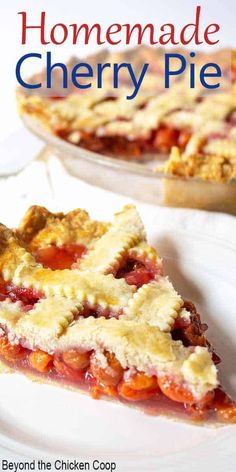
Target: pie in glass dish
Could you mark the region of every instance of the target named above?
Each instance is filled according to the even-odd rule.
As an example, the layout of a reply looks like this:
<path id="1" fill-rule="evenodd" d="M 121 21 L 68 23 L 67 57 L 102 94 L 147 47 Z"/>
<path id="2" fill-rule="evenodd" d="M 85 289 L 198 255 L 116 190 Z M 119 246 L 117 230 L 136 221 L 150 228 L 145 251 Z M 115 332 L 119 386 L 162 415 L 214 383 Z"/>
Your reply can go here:
<path id="1" fill-rule="evenodd" d="M 65 214 L 61 213 L 54 214 L 41 207 L 34 206 L 29 209 L 19 227 L 12 230 L 0 225 L 0 265 L 1 275 L 0 298 L 0 351 L 1 363 L 11 370 L 20 372 L 34 379 L 55 384 L 92 394 L 93 399 L 105 398 L 116 400 L 129 405 L 135 405 L 149 414 L 168 416 L 196 422 L 236 423 L 236 405 L 220 386 L 216 366 L 220 361 L 205 335 L 207 327 L 201 320 L 193 303 L 182 299 L 163 272 L 162 261 L 154 248 L 147 243 L 144 227 L 135 206 L 128 205 L 115 215 L 113 224 L 91 220 L 86 211 L 78 209 Z"/>
<path id="2" fill-rule="evenodd" d="M 101 90 L 96 87 L 81 91 L 69 87 L 67 93 L 60 94 L 61 74 L 54 82 L 54 90 L 49 97 L 43 93 L 19 89 L 17 95 L 20 114 L 28 119 L 34 119 L 52 134 L 72 144 L 103 155 L 141 162 L 167 156 L 174 145 L 184 151 L 191 137 L 198 133 L 202 133 L 211 154 L 220 140 L 223 148 L 227 139 L 234 148 L 234 158 L 236 145 L 236 101 L 235 84 L 236 56 L 235 51 L 219 49 L 209 55 L 197 52 L 196 69 L 208 61 L 221 64 L 222 74 L 231 67 L 232 84 L 207 94 L 199 84 L 190 89 L 188 77 L 182 76 L 173 77 L 170 89 L 163 88 L 164 66 L 163 56 L 167 49 L 144 46 L 132 50 L 116 53 L 105 51 L 99 55 L 90 56 L 86 59 L 92 67 L 101 62 L 112 64 L 130 62 L 137 73 L 144 63 L 149 63 L 148 72 L 136 97 L 128 101 L 130 85 L 125 73 L 120 78 L 120 86 L 116 89 L 112 88 L 111 70 L 108 70 L 104 76 Z M 189 61 L 188 51 L 181 48 L 177 50 Z M 78 62 L 78 58 L 72 58 L 68 65 L 69 70 Z M 178 69 L 179 65 L 178 60 L 176 66 L 172 69 Z M 96 75 L 93 80 L 96 84 Z"/>

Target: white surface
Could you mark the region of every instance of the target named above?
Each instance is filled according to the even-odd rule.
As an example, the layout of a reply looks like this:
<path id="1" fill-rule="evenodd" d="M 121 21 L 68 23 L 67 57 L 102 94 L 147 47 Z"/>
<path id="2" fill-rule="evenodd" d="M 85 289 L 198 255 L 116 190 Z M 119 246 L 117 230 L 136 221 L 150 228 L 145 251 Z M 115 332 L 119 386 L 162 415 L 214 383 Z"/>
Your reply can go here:
<path id="1" fill-rule="evenodd" d="M 2 142 L 0 142 L 0 176 L 2 177 L 13 174 L 17 173 L 27 165 L 40 151 L 44 144 L 25 128 L 21 127 L 17 131 L 13 133 L 6 139 Z"/>
<path id="2" fill-rule="evenodd" d="M 102 401 L 97 402 L 87 397 L 58 388 L 34 384 L 18 375 L 1 375 L 0 380 L 0 431 L 1 457 L 12 459 L 17 457 L 46 458 L 70 457 L 93 461 L 95 458 L 116 461 L 118 471 L 149 471 L 153 470 L 178 471 L 209 471 L 209 467 L 216 472 L 236 470 L 236 425 L 214 429 L 197 427 L 155 417 L 145 416 L 132 409 Z M 221 380 L 236 399 L 236 373 L 235 369 L 236 337 L 236 322 L 235 311 L 236 301 L 235 284 L 236 262 L 236 218 L 227 215 L 188 210 L 170 209 L 138 204 L 138 208 L 145 222 L 150 242 L 156 246 L 163 257 L 166 270 L 183 296 L 196 302 L 204 320 L 210 325 L 209 336 L 223 360 L 221 370 Z M 19 175 L 0 182 L 0 191 L 8 205 L 1 205 L 0 220 L 9 225 L 17 224 L 24 211 L 33 203 L 43 204 L 54 210 L 68 210 L 78 206 L 87 208 L 93 216 L 100 218 L 111 218 L 114 211 L 120 209 L 127 199 L 88 185 L 68 175 L 56 158 L 50 157 L 46 165 L 42 162 L 33 162 Z"/>

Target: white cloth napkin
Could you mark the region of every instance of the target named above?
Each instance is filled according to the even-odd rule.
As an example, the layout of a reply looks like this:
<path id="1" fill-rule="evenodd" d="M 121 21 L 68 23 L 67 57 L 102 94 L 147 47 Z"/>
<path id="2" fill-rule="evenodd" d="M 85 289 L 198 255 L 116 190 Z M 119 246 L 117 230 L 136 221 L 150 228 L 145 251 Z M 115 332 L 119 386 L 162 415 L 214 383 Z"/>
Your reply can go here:
<path id="1" fill-rule="evenodd" d="M 0 221 L 9 226 L 17 225 L 20 219 L 29 206 L 34 204 L 43 205 L 53 211 L 67 211 L 79 207 L 87 209 L 92 217 L 105 220 L 111 219 L 115 211 L 120 210 L 124 204 L 132 202 L 136 204 L 140 212 L 147 230 L 149 239 L 154 244 L 156 238 L 167 231 L 173 233 L 177 230 L 191 235 L 204 234 L 205 237 L 222 240 L 236 251 L 236 217 L 220 213 L 209 212 L 187 209 L 181 209 L 167 208 L 133 201 L 129 198 L 99 188 L 86 183 L 70 175 L 56 156 L 49 154 L 45 161 L 36 160 L 32 162 L 22 171 L 18 175 L 0 179 L 0 194 L 1 198 L 0 213 Z"/>

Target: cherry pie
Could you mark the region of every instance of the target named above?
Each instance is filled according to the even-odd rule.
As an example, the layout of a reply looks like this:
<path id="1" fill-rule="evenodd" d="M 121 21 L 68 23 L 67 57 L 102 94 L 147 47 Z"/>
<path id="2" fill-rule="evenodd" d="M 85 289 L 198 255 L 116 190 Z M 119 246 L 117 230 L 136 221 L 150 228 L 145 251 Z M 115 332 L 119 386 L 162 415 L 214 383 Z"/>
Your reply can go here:
<path id="1" fill-rule="evenodd" d="M 121 212 L 116 214 L 113 224 L 93 221 L 84 210 L 76 210 L 65 215 L 61 213 L 54 214 L 41 207 L 35 206 L 29 209 L 18 229 L 12 230 L 0 225 L 0 267 L 1 273 L 0 296 L 0 350 L 1 362 L 10 368 L 46 382 L 53 382 L 90 393 L 94 398 L 105 397 L 119 400 L 127 404 L 135 404 L 150 414 L 163 414 L 198 421 L 236 422 L 236 405 L 219 385 L 216 365 L 220 360 L 205 337 L 206 325 L 202 323 L 194 305 L 182 299 L 163 272 L 162 261 L 154 249 L 148 245 L 143 225 L 134 205 L 127 205 Z"/>

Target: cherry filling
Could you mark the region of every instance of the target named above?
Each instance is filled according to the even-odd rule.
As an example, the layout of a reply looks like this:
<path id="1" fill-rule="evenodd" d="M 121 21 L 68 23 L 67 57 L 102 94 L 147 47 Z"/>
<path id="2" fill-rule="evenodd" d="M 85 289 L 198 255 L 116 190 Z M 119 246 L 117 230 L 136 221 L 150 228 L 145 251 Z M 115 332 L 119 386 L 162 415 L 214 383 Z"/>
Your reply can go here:
<path id="1" fill-rule="evenodd" d="M 235 126 L 236 124 L 236 110 L 234 110 L 236 109 L 232 110 L 229 114 L 226 119 L 226 123 L 227 121 L 230 125 Z"/>
<path id="2" fill-rule="evenodd" d="M 135 259 L 127 259 L 124 263 L 122 267 L 120 267 L 115 275 L 116 278 L 125 278 L 126 282 L 130 285 L 136 285 L 137 289 L 144 285 L 155 279 L 156 275 L 160 275 L 162 271 L 160 267 L 159 267 L 151 260 L 146 259 L 142 260 L 143 259 L 138 257 Z"/>
<path id="3" fill-rule="evenodd" d="M 209 392 L 197 403 L 192 393 L 187 387 L 176 382 L 174 378 L 166 375 L 158 377 L 156 375 L 150 376 L 142 372 L 136 372 L 130 373 L 124 369 L 112 353 L 105 352 L 106 364 L 102 366 L 93 351 L 80 351 L 76 349 L 72 349 L 52 355 L 40 350 L 32 351 L 17 344 L 11 344 L 5 334 L 0 339 L 0 355 L 9 365 L 19 369 L 34 372 L 52 379 L 65 382 L 80 387 L 86 386 L 90 391 L 93 398 L 98 398 L 102 395 L 110 395 L 129 402 L 141 402 L 151 400 L 158 406 L 166 403 L 167 407 L 176 409 L 176 405 L 195 420 L 201 420 L 212 414 L 216 414 L 219 420 L 233 423 L 236 422 L 236 407 L 234 402 L 219 388 Z"/>
<path id="4" fill-rule="evenodd" d="M 172 339 L 177 340 L 181 340 L 185 346 L 206 346 L 207 344 L 206 337 L 205 339 L 204 333 L 207 329 L 207 325 L 201 323 L 200 317 L 196 310 L 194 303 L 185 301 L 183 306 L 190 314 L 189 319 L 183 318 L 179 316 L 176 320 L 171 333 Z"/>
<path id="5" fill-rule="evenodd" d="M 45 248 L 40 249 L 39 248 L 35 254 L 36 261 L 40 263 L 45 267 L 51 268 L 52 270 L 63 269 L 70 269 L 74 263 L 84 255 L 86 251 L 86 246 L 79 244 L 66 244 L 62 246 L 49 246 Z"/>
<path id="6" fill-rule="evenodd" d="M 133 375 L 127 380 L 123 380 L 119 383 L 118 388 L 118 394 L 126 400 L 131 401 L 141 401 L 150 399 L 159 394 L 160 391 L 158 383 L 158 380 L 156 376 L 148 376 L 140 372 L 138 372 Z"/>
<path id="7" fill-rule="evenodd" d="M 39 299 L 43 298 L 43 294 L 33 289 L 26 288 L 22 287 L 18 287 L 11 283 L 7 283 L 2 279 L 0 279 L 0 301 L 7 300 L 5 299 L 10 298 L 12 302 L 21 301 L 24 306 L 24 310 L 32 309 L 35 303 L 36 303 L 40 300 Z"/>
<path id="8" fill-rule="evenodd" d="M 187 144 L 191 137 L 191 133 L 189 129 L 181 130 L 165 126 L 161 126 L 158 130 L 154 132 L 153 139 L 153 144 L 154 150 L 163 153 L 169 153 L 173 146 L 178 146 L 182 150 L 184 150 Z"/>
<path id="9" fill-rule="evenodd" d="M 187 129 L 181 130 L 163 125 L 161 127 L 153 131 L 149 139 L 138 138 L 133 141 L 128 140 L 126 137 L 120 136 L 97 136 L 94 134 L 80 130 L 80 138 L 78 145 L 95 152 L 101 153 L 105 153 L 109 152 L 113 154 L 120 155 L 133 159 L 142 158 L 142 153 L 152 153 L 156 152 L 163 153 L 169 153 L 173 145 L 174 146 L 178 146 L 182 150 L 184 150 L 191 136 L 191 131 Z M 70 141 L 70 133 L 66 132 L 63 130 L 57 130 L 57 133 L 62 139 Z"/>
<path id="10" fill-rule="evenodd" d="M 136 285 L 138 289 L 139 288 L 143 285 L 149 283 L 154 277 L 152 273 L 145 268 L 143 267 L 136 267 L 136 268 L 127 273 L 124 277 L 126 281 L 129 285 Z"/>
<path id="11" fill-rule="evenodd" d="M 75 244 L 69 244 L 61 246 L 50 246 L 40 249 L 34 254 L 36 261 L 40 263 L 45 267 L 51 268 L 52 270 L 69 269 L 73 268 L 73 264 L 79 260 L 87 251 L 86 246 Z M 161 268 L 156 265 L 153 261 L 147 258 L 143 260 L 142 256 L 138 256 L 134 259 L 128 259 L 124 262 L 122 267 L 120 267 L 115 275 L 116 278 L 124 278 L 129 285 L 136 285 L 138 288 L 154 279 L 156 275 L 161 274 Z"/>
<path id="12" fill-rule="evenodd" d="M 155 276 L 154 273 L 147 268 L 142 264 L 138 262 L 134 261 L 128 261 L 124 267 L 118 270 L 117 275 L 116 273 L 116 278 L 124 278 L 129 285 L 136 285 L 137 288 L 139 288 L 143 285 L 148 283 L 152 280 L 153 280 Z"/>
<path id="13" fill-rule="evenodd" d="M 185 301 L 183 306 L 190 314 L 189 319 L 178 317 L 177 318 L 171 332 L 172 339 L 177 340 L 181 340 L 185 347 L 194 346 L 203 346 L 208 348 L 212 355 L 213 362 L 216 364 L 220 363 L 221 361 L 220 357 L 215 353 L 212 347 L 205 337 L 205 332 L 208 328 L 207 324 L 201 322 L 200 316 L 197 312 L 195 305 L 191 302 Z"/>
<path id="14" fill-rule="evenodd" d="M 104 308 L 100 306 L 96 305 L 97 306 L 93 306 L 87 303 L 84 306 L 82 311 L 79 311 L 78 316 L 81 317 L 86 318 L 90 316 L 94 317 L 95 318 L 103 317 L 107 318 L 114 317 L 118 318 L 121 313 L 117 310 L 116 312 L 112 312 L 109 308 Z"/>

